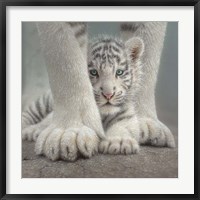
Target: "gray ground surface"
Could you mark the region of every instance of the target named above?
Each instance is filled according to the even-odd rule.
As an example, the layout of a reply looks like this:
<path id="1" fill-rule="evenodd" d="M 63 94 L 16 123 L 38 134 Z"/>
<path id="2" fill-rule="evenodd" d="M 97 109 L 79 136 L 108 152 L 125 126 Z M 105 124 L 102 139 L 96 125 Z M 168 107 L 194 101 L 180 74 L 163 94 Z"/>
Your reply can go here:
<path id="1" fill-rule="evenodd" d="M 79 159 L 75 162 L 58 161 L 54 162 L 51 161 L 42 156 L 36 156 L 34 152 L 34 142 L 23 141 L 22 150 L 22 177 L 25 178 L 174 178 L 178 177 L 178 148 L 173 149 L 165 148 L 161 148 L 142 146 L 139 154 L 135 155 L 127 155 L 129 156 L 119 155 L 116 156 L 112 155 L 97 155 L 89 159 Z M 177 133 L 178 131 L 176 126 L 169 126 L 173 133 L 177 144 Z"/>

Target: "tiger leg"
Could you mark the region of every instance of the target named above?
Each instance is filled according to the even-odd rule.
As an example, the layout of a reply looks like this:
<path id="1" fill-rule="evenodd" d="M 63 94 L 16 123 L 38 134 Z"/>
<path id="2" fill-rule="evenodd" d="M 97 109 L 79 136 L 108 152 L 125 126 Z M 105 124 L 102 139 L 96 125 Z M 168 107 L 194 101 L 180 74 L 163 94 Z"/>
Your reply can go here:
<path id="1" fill-rule="evenodd" d="M 99 113 L 93 94 L 92 86 L 90 82 L 87 70 L 87 60 L 79 43 L 76 37 L 78 37 L 85 31 L 83 30 L 76 34 L 74 30 L 76 26 L 73 24 L 61 22 L 38 22 L 37 26 L 41 42 L 41 46 L 43 50 L 47 67 L 50 85 L 54 101 L 54 105 L 53 106 L 54 110 L 52 123 L 37 137 L 35 149 L 36 154 L 41 154 L 52 160 L 60 159 L 73 161 L 77 158 L 79 153 L 85 157 L 90 157 L 97 151 L 99 139 L 104 137 L 104 134 Z"/>
<path id="2" fill-rule="evenodd" d="M 122 37 L 126 40 L 132 37 L 140 37 L 144 42 L 145 48 L 143 56 L 141 60 L 143 65 L 143 84 L 135 100 L 138 117 L 140 122 L 141 134 L 141 144 L 150 144 L 156 146 L 162 146 L 175 147 L 175 143 L 174 138 L 171 132 L 167 127 L 167 126 L 160 122 L 157 116 L 155 101 L 155 90 L 160 61 L 164 40 L 166 30 L 167 22 L 136 22 L 132 23 L 121 23 L 121 31 Z"/>

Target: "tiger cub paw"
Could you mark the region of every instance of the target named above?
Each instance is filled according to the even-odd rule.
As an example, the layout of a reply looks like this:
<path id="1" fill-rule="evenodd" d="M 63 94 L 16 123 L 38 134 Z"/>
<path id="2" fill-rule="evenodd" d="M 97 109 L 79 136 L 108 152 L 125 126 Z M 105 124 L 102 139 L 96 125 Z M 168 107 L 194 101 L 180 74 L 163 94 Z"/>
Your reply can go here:
<path id="1" fill-rule="evenodd" d="M 130 154 L 134 154 L 139 152 L 139 145 L 137 141 L 133 138 L 131 137 L 127 137 L 111 136 L 109 137 L 108 137 L 104 140 L 101 141 L 99 147 L 99 152 L 106 154 L 123 154 L 125 155 Z"/>

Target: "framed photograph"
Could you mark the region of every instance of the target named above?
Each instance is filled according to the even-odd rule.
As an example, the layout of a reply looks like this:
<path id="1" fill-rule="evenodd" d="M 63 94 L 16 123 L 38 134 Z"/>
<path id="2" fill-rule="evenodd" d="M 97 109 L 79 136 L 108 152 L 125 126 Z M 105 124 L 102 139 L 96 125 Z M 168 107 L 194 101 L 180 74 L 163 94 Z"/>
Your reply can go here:
<path id="1" fill-rule="evenodd" d="M 0 1 L 1 11 L 1 38 L 0 42 L 1 64 L 1 150 L 0 158 L 1 172 L 1 199 L 17 198 L 21 199 L 50 198 L 58 199 L 63 198 L 88 198 L 183 199 L 199 199 L 199 172 L 198 99 L 199 34 L 200 5 L 199 1 L 184 0 L 145 1 L 141 0 L 119 1 L 75 1 L 7 1 Z"/>

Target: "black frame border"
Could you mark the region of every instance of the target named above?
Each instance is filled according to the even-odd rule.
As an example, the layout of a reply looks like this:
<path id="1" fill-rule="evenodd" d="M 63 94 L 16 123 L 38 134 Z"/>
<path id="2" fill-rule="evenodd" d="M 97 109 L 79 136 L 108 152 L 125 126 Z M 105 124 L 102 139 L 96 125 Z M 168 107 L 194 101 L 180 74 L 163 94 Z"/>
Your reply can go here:
<path id="1" fill-rule="evenodd" d="M 200 0 L 93 0 L 95 1 L 89 0 L 40 0 L 0 0 L 0 84 L 1 82 L 0 89 L 0 178 L 0 196 L 2 200 L 9 199 L 59 199 L 63 198 L 68 199 L 87 199 L 91 198 L 106 199 L 126 198 L 135 199 L 145 200 L 147 198 L 151 200 L 156 199 L 161 199 L 165 200 L 172 199 L 183 199 L 187 200 L 196 199 L 200 199 L 200 190 L 199 181 L 200 175 L 199 171 L 200 161 L 199 155 L 200 156 L 198 143 L 200 143 L 200 138 L 198 135 L 200 125 L 198 99 L 199 101 L 199 88 L 200 82 L 198 79 L 200 76 L 198 68 L 200 64 L 200 49 L 199 51 L 200 43 Z M 8 6 L 193 6 L 194 8 L 194 104 L 195 108 L 194 113 L 194 128 L 195 132 L 194 137 L 194 194 L 51 194 L 6 194 L 6 123 L 6 7 Z"/>

